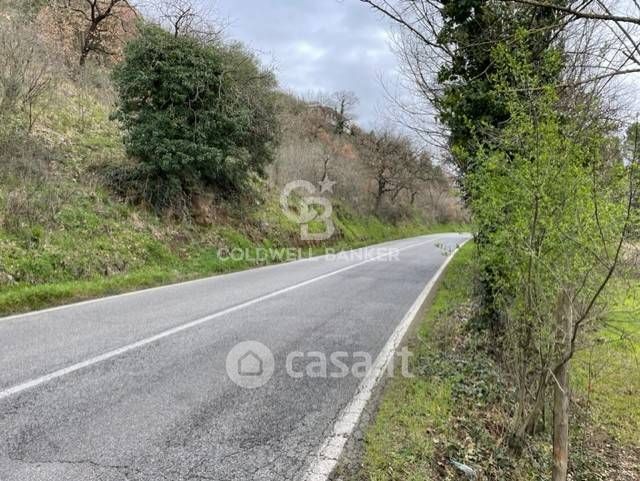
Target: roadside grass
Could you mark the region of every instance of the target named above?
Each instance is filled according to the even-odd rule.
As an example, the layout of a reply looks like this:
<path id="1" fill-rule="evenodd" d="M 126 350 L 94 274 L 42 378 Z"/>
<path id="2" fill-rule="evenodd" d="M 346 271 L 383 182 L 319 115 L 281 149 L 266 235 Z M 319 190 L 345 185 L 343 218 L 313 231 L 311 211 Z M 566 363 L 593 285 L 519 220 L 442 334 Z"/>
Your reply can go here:
<path id="1" fill-rule="evenodd" d="M 448 376 L 431 375 L 427 372 L 434 366 L 433 353 L 438 342 L 433 332 L 437 319 L 449 316 L 472 297 L 473 283 L 473 274 L 470 270 L 475 246 L 469 242 L 456 255 L 447 268 L 429 311 L 416 336 L 409 344 L 412 352 L 411 371 L 417 376 L 412 378 L 394 377 L 386 387 L 374 422 L 366 434 L 362 470 L 354 479 L 377 481 L 412 481 L 438 479 L 448 467 L 437 465 L 438 452 L 447 448 L 448 439 L 455 437 L 452 427 L 454 380 Z M 440 361 L 447 362 L 443 357 Z"/>
<path id="2" fill-rule="evenodd" d="M 223 225 L 199 226 L 192 223 L 168 223 L 138 209 L 112 201 L 106 193 L 76 191 L 55 208 L 59 212 L 49 218 L 35 219 L 27 224 L 19 221 L 0 229 L 0 277 L 0 316 L 150 287 L 286 261 L 287 253 L 277 252 L 292 247 L 295 256 L 305 257 L 324 253 L 325 248 L 339 251 L 416 235 L 441 232 L 464 231 L 463 225 L 427 225 L 414 221 L 391 225 L 374 218 L 357 216 L 342 207 L 334 216 L 337 227 L 337 233 L 327 242 L 303 243 L 299 238 L 299 227 L 284 217 L 274 199 L 268 199 L 260 206 L 226 220 Z M 8 199 L 15 204 L 9 211 L 18 219 L 22 212 L 46 212 L 46 198 L 28 197 L 25 193 L 24 200 Z M 7 203 L 7 196 L 0 191 L 0 201 Z M 276 251 L 276 255 L 268 256 L 268 248 Z"/>
<path id="3" fill-rule="evenodd" d="M 640 284 L 630 288 L 619 286 L 611 311 L 604 321 L 604 327 L 592 335 L 588 347 L 578 352 L 574 361 L 573 372 L 577 394 L 589 410 L 594 423 L 602 427 L 614 439 L 626 445 L 640 449 Z"/>
<path id="4" fill-rule="evenodd" d="M 467 479 L 452 466 L 452 461 L 463 463 L 475 469 L 477 480 L 542 481 L 550 478 L 552 456 L 549 430 L 544 431 L 529 439 L 525 449 L 516 454 L 509 446 L 509 430 L 515 393 L 505 373 L 489 353 L 495 342 L 484 332 L 476 329 L 474 320 L 477 310 L 474 301 L 475 266 L 473 244 L 469 243 L 455 256 L 444 275 L 433 302 L 415 336 L 410 342 L 412 378 L 397 376 L 387 382 L 372 423 L 365 434 L 359 463 L 339 467 L 336 479 L 347 481 L 426 481 Z M 640 439 L 637 434 L 640 411 L 638 355 L 639 351 L 638 301 L 640 286 L 636 286 L 629 294 L 621 295 L 619 308 L 609 317 L 607 329 L 594 334 L 603 341 L 594 343 L 593 359 L 600 357 L 599 365 L 589 367 L 589 351 L 582 351 L 573 363 L 574 393 L 572 407 L 570 473 L 574 481 L 635 481 L 640 478 Z M 550 413 L 547 409 L 546 427 L 550 426 Z M 623 325 L 626 336 L 619 335 Z"/>

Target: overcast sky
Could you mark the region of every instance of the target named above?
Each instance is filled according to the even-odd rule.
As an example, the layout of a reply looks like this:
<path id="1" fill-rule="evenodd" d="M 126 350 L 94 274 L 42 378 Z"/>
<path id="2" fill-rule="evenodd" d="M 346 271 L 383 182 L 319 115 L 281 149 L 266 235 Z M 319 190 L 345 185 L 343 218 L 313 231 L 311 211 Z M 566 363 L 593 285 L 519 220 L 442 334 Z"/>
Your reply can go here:
<path id="1" fill-rule="evenodd" d="M 370 128 L 382 123 L 384 114 L 388 105 L 381 79 L 388 85 L 392 85 L 396 76 L 397 61 L 389 45 L 386 21 L 358 0 L 216 0 L 215 5 L 216 15 L 225 18 L 230 22 L 225 32 L 228 38 L 241 41 L 260 54 L 265 63 L 274 67 L 282 88 L 305 96 L 315 92 L 330 93 L 341 90 L 349 90 L 355 92 L 360 101 L 357 107 L 357 121 L 365 127 Z"/>
<path id="2" fill-rule="evenodd" d="M 358 0 L 199 0 L 204 5 L 213 7 L 212 15 L 227 21 L 226 38 L 242 41 L 259 54 L 265 64 L 274 68 L 282 88 L 306 97 L 313 97 L 314 93 L 322 92 L 326 94 L 342 90 L 352 90 L 360 100 L 357 110 L 357 120 L 365 129 L 383 125 L 393 110 L 393 103 L 386 98 L 385 86 L 396 94 L 405 95 L 398 87 L 398 60 L 392 51 L 390 43 L 390 23 Z M 640 100 L 637 95 L 640 75 L 624 78 L 617 99 L 625 114 L 631 116 L 640 109 Z M 631 4 L 630 0 L 623 0 L 623 5 Z"/>

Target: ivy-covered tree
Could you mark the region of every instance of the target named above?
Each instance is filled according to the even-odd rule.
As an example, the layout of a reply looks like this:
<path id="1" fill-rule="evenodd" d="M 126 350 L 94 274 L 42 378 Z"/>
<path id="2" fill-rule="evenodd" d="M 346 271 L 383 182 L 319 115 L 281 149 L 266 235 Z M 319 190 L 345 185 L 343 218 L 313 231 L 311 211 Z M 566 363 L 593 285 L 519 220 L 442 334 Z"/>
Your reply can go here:
<path id="1" fill-rule="evenodd" d="M 276 119 L 275 90 L 276 83 L 273 75 L 261 68 L 255 58 L 237 44 L 230 45 L 206 43 L 187 36 L 175 36 L 157 26 L 143 25 L 137 38 L 128 44 L 123 62 L 113 72 L 119 96 L 119 102 L 115 117 L 121 121 L 126 132 L 124 140 L 128 154 L 142 163 L 148 173 L 165 182 L 168 188 L 189 192 L 210 187 L 225 191 L 242 189 L 253 175 L 263 175 L 265 166 L 272 160 L 278 132 Z"/>
<path id="2" fill-rule="evenodd" d="M 483 157 L 477 153 L 493 149 L 493 141 L 510 121 L 510 114 L 504 94 L 495 83 L 496 66 L 492 56 L 493 49 L 500 44 L 513 44 L 520 29 L 529 32 L 524 43 L 519 43 L 519 48 L 524 49 L 534 66 L 541 66 L 548 51 L 557 51 L 562 61 L 561 43 L 555 40 L 562 27 L 557 21 L 555 11 L 528 5 L 518 5 L 497 0 L 441 0 L 437 1 L 387 0 L 361 0 L 403 26 L 404 35 L 401 49 L 401 54 L 417 92 L 435 111 L 437 120 L 447 130 L 446 147 L 449 151 L 449 158 L 457 170 L 462 192 L 468 204 L 474 200 L 467 178 L 482 166 Z M 499 266 L 487 265 L 482 274 L 484 318 L 497 331 L 501 330 L 503 322 L 494 303 L 503 275 Z M 479 227 L 476 237 L 476 243 L 481 251 L 495 226 L 486 224 Z M 563 64 L 560 60 L 553 71 L 545 67 L 543 82 L 556 83 L 562 71 Z M 521 88 L 520 78 L 511 77 L 503 80 L 515 88 Z M 423 125 L 417 130 L 428 131 Z"/>
<path id="3" fill-rule="evenodd" d="M 508 108 L 494 81 L 496 67 L 491 57 L 493 48 L 502 43 L 513 43 L 519 30 L 525 29 L 529 34 L 523 48 L 530 52 L 533 65 L 540 65 L 549 49 L 561 51 L 562 45 L 557 38 L 563 27 L 555 11 L 531 5 L 516 5 L 498 0 L 439 0 L 435 1 L 393 0 L 360 0 L 401 25 L 403 34 L 399 52 L 411 81 L 415 83 L 416 93 L 435 109 L 436 118 L 447 130 L 447 146 L 451 152 L 450 159 L 457 169 L 464 189 L 465 176 L 476 168 L 478 160 L 476 153 L 479 145 L 488 147 L 497 130 L 502 129 L 509 119 Z M 553 83 L 559 79 L 563 65 L 559 62 L 557 70 L 546 72 L 548 82 Z M 424 126 L 415 126 L 416 130 L 431 131 Z M 509 79 L 514 86 L 518 84 L 518 79 Z M 470 194 L 463 189 L 468 201 Z"/>
<path id="4" fill-rule="evenodd" d="M 584 345 L 584 333 L 599 327 L 600 314 L 606 307 L 606 294 L 637 219 L 632 209 L 637 193 L 635 178 L 636 162 L 624 166 L 612 146 L 618 143 L 611 125 L 605 118 L 594 122 L 588 109 L 577 109 L 571 117 L 562 112 L 559 90 L 548 84 L 547 77 L 562 61 L 559 52 L 548 51 L 543 62 L 533 62 L 534 54 L 523 46 L 528 34 L 522 31 L 514 49 L 505 44 L 493 49 L 492 57 L 497 70 L 494 81 L 506 102 L 510 120 L 495 139 L 491 150 L 478 146 L 479 164 L 468 180 L 472 196 L 471 209 L 480 226 L 491 226 L 479 257 L 482 266 L 492 266 L 502 273 L 496 292 L 496 303 L 506 320 L 503 336 L 503 356 L 510 360 L 508 367 L 516 384 L 517 402 L 514 419 L 513 442 L 521 447 L 526 435 L 539 429 L 545 405 L 551 404 L 553 413 L 553 481 L 567 481 L 569 451 L 570 365 L 575 352 Z M 520 89 L 513 88 L 512 78 L 519 79 Z M 553 392 L 553 401 L 548 400 L 549 390 Z M 525 96 L 518 94 L 525 89 L 529 93 Z"/>

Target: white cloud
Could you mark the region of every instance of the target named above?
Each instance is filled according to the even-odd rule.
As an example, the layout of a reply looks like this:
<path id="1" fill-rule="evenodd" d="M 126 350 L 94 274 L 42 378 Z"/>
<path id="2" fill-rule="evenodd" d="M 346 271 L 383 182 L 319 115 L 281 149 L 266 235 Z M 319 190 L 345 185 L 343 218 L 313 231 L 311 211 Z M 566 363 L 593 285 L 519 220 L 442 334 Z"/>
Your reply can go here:
<path id="1" fill-rule="evenodd" d="M 299 54 L 299 57 L 306 62 L 314 62 L 319 60 L 326 55 L 326 49 L 320 48 L 322 47 L 315 46 L 308 42 L 304 41 L 299 41 L 294 43 L 293 48 L 295 52 Z"/>

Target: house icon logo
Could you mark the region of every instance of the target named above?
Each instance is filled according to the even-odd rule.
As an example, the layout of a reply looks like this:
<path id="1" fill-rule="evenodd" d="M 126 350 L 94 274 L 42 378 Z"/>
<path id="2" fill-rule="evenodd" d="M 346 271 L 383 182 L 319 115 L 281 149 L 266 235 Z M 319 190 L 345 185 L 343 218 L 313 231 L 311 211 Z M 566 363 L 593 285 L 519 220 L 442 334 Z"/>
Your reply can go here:
<path id="1" fill-rule="evenodd" d="M 263 363 L 262 359 L 258 355 L 252 351 L 247 351 L 238 361 L 238 373 L 242 376 L 260 376 L 264 373 Z"/>
<path id="2" fill-rule="evenodd" d="M 253 389 L 264 386 L 270 379 L 273 374 L 275 366 L 275 362 L 273 354 L 269 348 L 263 344 L 256 341 L 246 341 L 235 345 L 229 352 L 226 359 L 226 368 L 227 374 L 232 381 L 239 386 L 244 388 Z"/>

